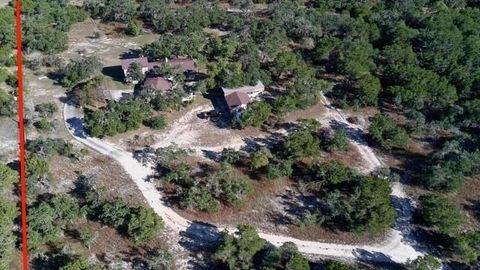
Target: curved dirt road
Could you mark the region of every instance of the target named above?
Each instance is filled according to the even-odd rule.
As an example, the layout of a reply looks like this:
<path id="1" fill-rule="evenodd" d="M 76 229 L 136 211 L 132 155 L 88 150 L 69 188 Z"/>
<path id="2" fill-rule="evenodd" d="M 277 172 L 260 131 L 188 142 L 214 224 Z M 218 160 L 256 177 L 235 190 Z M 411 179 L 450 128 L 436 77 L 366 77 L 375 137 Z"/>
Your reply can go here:
<path id="1" fill-rule="evenodd" d="M 148 177 L 153 174 L 153 169 L 149 166 L 144 166 L 133 157 L 132 153 L 119 149 L 113 145 L 99 139 L 91 137 L 85 132 L 83 126 L 82 113 L 73 105 L 67 103 L 64 108 L 64 119 L 68 130 L 77 141 L 117 161 L 131 177 L 151 207 L 164 221 L 166 225 L 173 233 L 189 237 L 195 241 L 204 241 L 209 242 L 218 240 L 218 227 L 202 223 L 192 222 L 178 215 L 173 209 L 169 208 L 163 200 L 160 192 L 155 188 L 154 184 L 148 181 Z M 286 242 L 292 242 L 296 244 L 300 252 L 315 255 L 338 257 L 346 259 L 355 259 L 369 261 L 402 263 L 414 259 L 423 254 L 414 248 L 415 242 L 409 234 L 409 224 L 413 207 L 409 199 L 403 191 L 401 184 L 397 183 L 393 185 L 392 197 L 399 214 L 399 218 L 394 229 L 390 230 L 389 234 L 383 242 L 372 245 L 348 245 L 327 243 L 302 240 L 280 235 L 268 234 L 260 232 L 260 236 L 273 244 L 278 246 Z M 361 139 L 360 135 L 349 133 L 353 143 L 366 161 L 365 171 L 370 171 L 380 166 L 381 163 L 371 149 Z M 359 128 L 348 123 L 342 113 L 330 107 L 326 98 L 325 102 L 333 121 L 339 122 L 355 130 Z M 229 228 L 232 232 L 234 229 Z"/>

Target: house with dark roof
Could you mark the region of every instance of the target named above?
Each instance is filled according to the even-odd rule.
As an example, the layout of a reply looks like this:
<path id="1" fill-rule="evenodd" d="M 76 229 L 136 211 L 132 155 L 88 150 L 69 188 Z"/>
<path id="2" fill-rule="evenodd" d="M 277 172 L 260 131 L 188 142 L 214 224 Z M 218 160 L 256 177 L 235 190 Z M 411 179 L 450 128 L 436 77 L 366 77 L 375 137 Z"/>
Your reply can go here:
<path id="1" fill-rule="evenodd" d="M 127 80 L 127 76 L 129 67 L 134 63 L 138 64 L 141 68 L 142 69 L 142 73 L 145 74 L 149 69 L 149 63 L 147 58 L 145 57 L 137 57 L 139 58 L 135 58 L 121 59 L 121 66 L 124 74 L 125 80 L 126 82 Z"/>
<path id="2" fill-rule="evenodd" d="M 185 58 L 178 58 L 170 59 L 166 58 L 162 61 L 157 61 L 149 62 L 147 57 L 138 57 L 136 58 L 121 59 L 121 64 L 124 75 L 125 81 L 129 81 L 127 77 L 129 68 L 132 63 L 137 63 L 141 68 L 143 74 L 145 74 L 149 71 L 156 68 L 160 68 L 166 66 L 173 68 L 178 68 L 186 73 L 193 73 L 198 71 L 196 65 L 195 61 L 193 59 Z"/>
<path id="3" fill-rule="evenodd" d="M 222 90 L 228 109 L 231 113 L 235 112 L 237 113 L 247 108 L 247 105 L 253 101 L 261 93 L 265 90 L 265 88 L 262 82 L 258 81 L 256 85 L 252 86 L 244 86 L 236 88 L 228 88 L 222 87 L 221 91 Z"/>
<path id="4" fill-rule="evenodd" d="M 166 91 L 172 90 L 173 86 L 173 83 L 169 80 L 163 77 L 149 77 L 147 78 L 146 78 L 143 84 L 143 88 L 146 89 L 151 89 L 165 92 Z"/>
<path id="5" fill-rule="evenodd" d="M 251 98 L 246 93 L 242 92 L 234 92 L 225 96 L 225 100 L 227 104 L 228 108 L 230 112 L 241 109 L 246 109 L 247 105 L 251 102 Z"/>

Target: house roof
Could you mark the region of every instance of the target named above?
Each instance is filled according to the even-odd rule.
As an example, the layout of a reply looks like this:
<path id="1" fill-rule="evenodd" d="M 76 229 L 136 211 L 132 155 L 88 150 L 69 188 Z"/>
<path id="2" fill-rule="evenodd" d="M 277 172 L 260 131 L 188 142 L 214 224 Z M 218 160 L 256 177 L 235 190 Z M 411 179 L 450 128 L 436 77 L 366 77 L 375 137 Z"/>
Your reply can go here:
<path id="1" fill-rule="evenodd" d="M 173 85 L 170 81 L 165 78 L 161 77 L 148 77 L 144 82 L 143 87 L 145 88 L 149 88 L 162 91 L 167 91 L 172 89 Z"/>
<path id="2" fill-rule="evenodd" d="M 256 92 L 262 92 L 266 89 L 261 81 L 258 81 L 256 85 L 252 86 L 249 85 L 241 87 L 235 88 L 228 88 L 222 87 L 222 90 L 225 96 L 229 95 L 236 92 L 241 92 L 247 94 L 253 93 Z"/>
<path id="3" fill-rule="evenodd" d="M 225 101 L 226 99 L 227 104 L 230 109 L 241 105 L 245 105 L 249 103 L 250 103 L 251 100 L 247 93 L 240 92 L 235 92 L 225 96 Z"/>
<path id="4" fill-rule="evenodd" d="M 149 62 L 148 65 L 149 69 L 152 69 L 156 67 L 161 67 L 165 65 L 166 65 L 172 68 L 179 68 L 185 72 L 188 71 L 196 71 L 195 61 L 191 59 L 184 59 L 176 58 L 178 59 L 173 59 L 165 61 L 161 61 Z"/>
<path id="5" fill-rule="evenodd" d="M 121 59 L 121 65 L 124 70 L 128 69 L 131 64 L 133 63 L 137 63 L 143 68 L 147 67 L 149 66 L 148 59 L 147 57 L 137 57 L 139 58 L 135 58 Z"/>
<path id="6" fill-rule="evenodd" d="M 178 58 L 176 59 L 172 59 L 167 62 L 167 66 L 168 65 L 174 68 L 176 67 L 180 67 L 181 68 L 185 71 L 196 71 L 195 61 L 191 59 L 182 59 Z"/>

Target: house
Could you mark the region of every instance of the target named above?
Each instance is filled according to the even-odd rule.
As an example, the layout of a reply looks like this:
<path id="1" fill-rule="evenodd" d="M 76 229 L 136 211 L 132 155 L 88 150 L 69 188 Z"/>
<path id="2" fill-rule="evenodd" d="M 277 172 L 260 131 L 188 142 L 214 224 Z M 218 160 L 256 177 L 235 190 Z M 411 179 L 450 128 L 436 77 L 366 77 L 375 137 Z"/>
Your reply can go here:
<path id="1" fill-rule="evenodd" d="M 265 88 L 262 82 L 258 81 L 256 85 L 252 86 L 245 86 L 237 88 L 228 88 L 222 87 L 223 94 L 228 107 L 228 109 L 231 113 L 240 111 L 246 109 L 247 105 L 257 98 L 259 94 L 263 92 Z"/>
<path id="2" fill-rule="evenodd" d="M 265 87 L 261 81 L 258 81 L 256 85 L 252 86 L 245 86 L 237 88 L 228 88 L 222 87 L 222 91 L 223 91 L 225 97 L 232 93 L 239 92 L 247 94 L 251 99 L 254 99 L 261 93 L 265 90 Z"/>
<path id="3" fill-rule="evenodd" d="M 170 60 L 166 57 L 164 61 L 160 61 L 150 62 L 148 64 L 149 69 L 159 68 L 165 66 L 167 66 L 174 69 L 179 69 L 186 73 L 190 73 L 197 72 L 196 64 L 194 60 L 186 58 L 176 58 Z"/>
<path id="4" fill-rule="evenodd" d="M 242 92 L 234 92 L 225 96 L 225 100 L 227 104 L 228 108 L 229 111 L 232 112 L 236 110 L 245 109 L 246 109 L 247 105 L 251 102 L 251 98 L 246 93 Z"/>
<path id="5" fill-rule="evenodd" d="M 147 78 L 146 78 L 143 84 L 143 88 L 146 89 L 146 88 L 161 91 L 167 91 L 172 90 L 173 86 L 173 83 L 167 79 L 163 77 L 149 77 Z"/>
<path id="6" fill-rule="evenodd" d="M 149 62 L 147 57 L 138 57 L 136 58 L 121 59 L 121 64 L 125 79 L 125 81 L 128 81 L 127 77 L 128 73 L 128 69 L 132 63 L 137 63 L 141 68 L 143 74 L 145 74 L 152 69 L 159 68 L 164 66 L 168 66 L 172 68 L 178 68 L 186 73 L 193 73 L 197 72 L 196 62 L 192 59 L 184 58 L 178 58 L 170 59 L 166 58 L 162 61 L 157 61 Z"/>
<path id="7" fill-rule="evenodd" d="M 145 57 L 140 57 L 138 58 L 133 58 L 125 59 L 121 59 L 121 66 L 124 74 L 125 80 L 127 80 L 128 70 L 130 66 L 132 63 L 136 63 L 141 67 L 143 75 L 144 74 L 149 71 L 149 63 L 147 58 Z"/>

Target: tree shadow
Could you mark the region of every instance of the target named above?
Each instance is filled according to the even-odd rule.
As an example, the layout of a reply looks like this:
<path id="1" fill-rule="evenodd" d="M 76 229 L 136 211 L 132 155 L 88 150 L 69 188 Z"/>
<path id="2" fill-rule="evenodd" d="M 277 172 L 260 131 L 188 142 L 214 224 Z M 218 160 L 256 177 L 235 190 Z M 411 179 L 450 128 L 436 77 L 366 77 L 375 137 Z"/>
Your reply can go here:
<path id="1" fill-rule="evenodd" d="M 129 49 L 129 50 L 120 54 L 119 57 L 120 60 L 125 59 L 137 58 L 142 56 L 141 53 L 141 49 Z"/>
<path id="2" fill-rule="evenodd" d="M 218 228 L 215 226 L 204 222 L 198 221 L 193 221 L 188 228 L 184 231 L 180 232 L 181 239 L 179 244 L 186 249 L 191 252 L 197 252 L 201 251 L 212 250 L 217 247 L 221 239 L 221 235 Z"/>
<path id="3" fill-rule="evenodd" d="M 383 267 L 387 267 L 387 269 L 395 269 L 391 267 L 396 267 L 401 269 L 399 264 L 395 263 L 390 257 L 380 252 L 370 251 L 366 251 L 368 250 L 357 248 L 359 249 L 354 250 L 353 253 L 356 259 L 361 262 L 367 262 L 372 263 L 370 262 L 375 262 L 375 266 L 376 265 Z"/>
<path id="4" fill-rule="evenodd" d="M 468 199 L 467 201 L 468 202 L 464 204 L 465 209 L 472 212 L 478 221 L 480 222 L 480 199 L 476 200 L 472 199 Z"/>
<path id="5" fill-rule="evenodd" d="M 121 66 L 109 66 L 107 67 L 103 67 L 101 73 L 102 71 L 102 74 L 113 79 L 115 81 L 124 83 L 124 74 L 123 70 Z"/>
<path id="6" fill-rule="evenodd" d="M 71 129 L 72 132 L 75 137 L 80 137 L 78 138 L 86 139 L 87 138 L 87 134 L 83 126 L 83 120 L 77 117 L 73 117 L 65 120 L 68 125 L 67 129 L 68 128 Z"/>
<path id="7" fill-rule="evenodd" d="M 330 127 L 335 130 L 344 130 L 350 140 L 354 141 L 361 145 L 368 146 L 369 146 L 368 141 L 368 137 L 366 133 L 362 130 L 358 128 L 353 128 L 347 124 L 336 120 L 331 120 L 330 123 Z"/>

